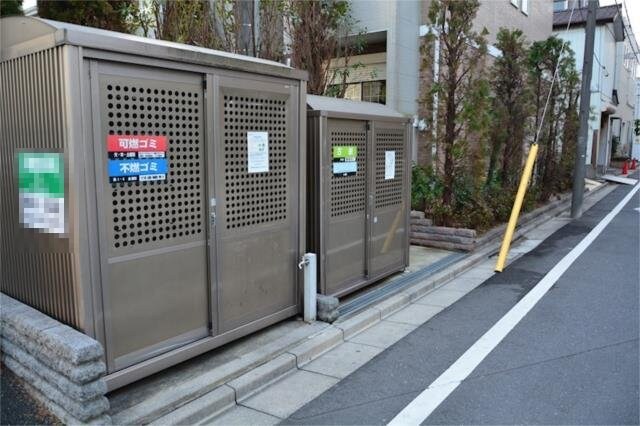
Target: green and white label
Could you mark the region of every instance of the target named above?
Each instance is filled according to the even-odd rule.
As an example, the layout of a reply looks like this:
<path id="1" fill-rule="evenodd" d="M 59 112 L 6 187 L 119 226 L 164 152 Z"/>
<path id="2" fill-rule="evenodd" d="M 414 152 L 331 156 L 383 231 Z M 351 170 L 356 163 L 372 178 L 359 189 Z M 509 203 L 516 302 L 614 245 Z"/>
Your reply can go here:
<path id="1" fill-rule="evenodd" d="M 333 160 L 335 161 L 342 158 L 342 161 L 356 161 L 357 153 L 357 146 L 333 146 L 332 151 Z"/>
<path id="2" fill-rule="evenodd" d="M 357 174 L 357 146 L 332 146 L 333 170 L 333 174 L 340 176 L 349 176 Z"/>
<path id="3" fill-rule="evenodd" d="M 62 153 L 43 153 L 23 152 L 18 154 L 18 178 L 20 209 L 20 221 L 26 228 L 40 229 L 47 233 L 60 234 L 65 233 L 64 206 L 64 171 Z"/>

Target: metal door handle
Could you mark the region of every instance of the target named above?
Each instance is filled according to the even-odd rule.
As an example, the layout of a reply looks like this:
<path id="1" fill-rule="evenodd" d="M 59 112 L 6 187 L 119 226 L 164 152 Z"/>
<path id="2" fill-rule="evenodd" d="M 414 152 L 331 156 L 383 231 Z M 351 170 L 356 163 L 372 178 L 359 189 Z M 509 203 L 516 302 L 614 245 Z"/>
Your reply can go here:
<path id="1" fill-rule="evenodd" d="M 211 198 L 210 201 L 210 226 L 214 227 L 216 223 L 216 215 L 215 211 L 216 205 L 216 200 L 215 198 Z"/>

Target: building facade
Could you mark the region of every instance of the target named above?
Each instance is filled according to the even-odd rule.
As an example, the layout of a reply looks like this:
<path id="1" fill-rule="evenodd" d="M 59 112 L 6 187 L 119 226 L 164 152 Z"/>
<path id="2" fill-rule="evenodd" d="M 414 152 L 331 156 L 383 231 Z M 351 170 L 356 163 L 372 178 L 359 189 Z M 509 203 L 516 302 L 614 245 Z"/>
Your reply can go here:
<path id="1" fill-rule="evenodd" d="M 411 116 L 416 114 L 419 70 L 419 33 L 421 10 L 421 2 L 417 0 L 394 0 L 384 1 L 352 0 L 351 6 L 354 19 L 358 22 L 357 26 L 364 30 L 363 37 L 366 44 L 364 53 L 351 58 L 351 63 L 359 66 L 351 72 L 347 81 L 349 85 L 345 97 L 354 100 L 372 101 L 383 103 L 403 113 Z"/>
<path id="2" fill-rule="evenodd" d="M 636 107 L 636 70 L 638 62 L 634 52 L 637 52 L 637 44 L 634 38 L 629 36 L 625 28 L 627 24 L 618 5 L 598 7 L 596 18 L 593 67 L 592 71 L 589 124 L 586 159 L 588 174 L 592 176 L 599 173 L 605 173 L 612 158 L 630 156 L 632 148 L 634 116 Z M 582 73 L 583 68 L 587 8 L 557 10 L 554 13 L 554 34 L 567 41 L 575 53 L 578 72 Z"/>
<path id="3" fill-rule="evenodd" d="M 636 106 L 634 115 L 633 136 L 633 141 L 631 153 L 631 157 L 637 160 L 640 160 L 640 78 L 636 78 L 636 97 L 635 104 Z"/>
<path id="4" fill-rule="evenodd" d="M 349 77 L 346 97 L 355 100 L 366 100 L 384 103 L 404 114 L 414 117 L 415 137 L 413 161 L 422 164 L 430 163 L 431 147 L 426 145 L 433 120 L 420 100 L 424 98 L 426 89 L 433 80 L 434 70 L 421 69 L 421 44 L 429 29 L 428 15 L 432 0 L 390 0 L 386 1 L 352 0 L 353 16 L 366 31 L 364 36 L 367 43 L 367 51 L 363 54 L 352 58 L 352 62 L 361 64 Z M 494 46 L 498 30 L 502 27 L 521 29 L 529 41 L 543 40 L 552 34 L 553 0 L 481 0 L 479 10 L 474 24 L 477 31 L 488 29 L 489 53 L 494 56 L 500 54 Z M 430 51 L 435 55 L 439 52 Z"/>

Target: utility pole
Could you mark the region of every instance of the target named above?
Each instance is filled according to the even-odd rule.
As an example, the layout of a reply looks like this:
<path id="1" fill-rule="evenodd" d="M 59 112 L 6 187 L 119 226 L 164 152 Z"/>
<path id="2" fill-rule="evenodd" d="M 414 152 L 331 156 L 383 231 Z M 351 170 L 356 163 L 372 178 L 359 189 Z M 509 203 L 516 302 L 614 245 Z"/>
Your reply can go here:
<path id="1" fill-rule="evenodd" d="M 585 32 L 585 44 L 580 98 L 579 127 L 574 170 L 571 212 L 571 217 L 575 219 L 581 217 L 582 211 L 584 192 L 584 184 L 586 165 L 586 152 L 588 133 L 588 124 L 590 109 L 591 82 L 593 65 L 596 16 L 598 4 L 598 0 L 589 0 L 588 9 L 587 20 Z"/>

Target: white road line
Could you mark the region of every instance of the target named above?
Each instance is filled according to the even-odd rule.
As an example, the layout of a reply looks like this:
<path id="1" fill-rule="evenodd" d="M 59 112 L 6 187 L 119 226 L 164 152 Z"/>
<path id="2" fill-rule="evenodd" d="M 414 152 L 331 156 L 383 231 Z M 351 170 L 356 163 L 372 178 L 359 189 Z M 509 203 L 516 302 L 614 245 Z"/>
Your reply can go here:
<path id="1" fill-rule="evenodd" d="M 500 320 L 479 339 L 457 360 L 428 387 L 391 420 L 390 425 L 394 426 L 419 425 L 460 385 L 483 360 L 526 315 L 542 298 L 572 264 L 593 242 L 640 188 L 639 183 L 625 196 L 623 200 L 592 229 L 579 244 L 575 247 L 547 273 L 533 289 L 504 315 Z"/>

